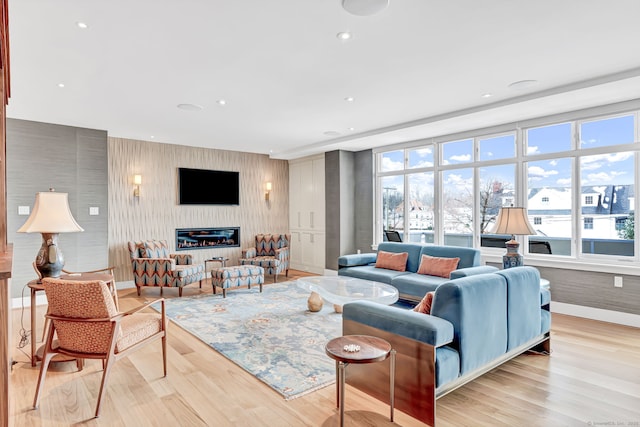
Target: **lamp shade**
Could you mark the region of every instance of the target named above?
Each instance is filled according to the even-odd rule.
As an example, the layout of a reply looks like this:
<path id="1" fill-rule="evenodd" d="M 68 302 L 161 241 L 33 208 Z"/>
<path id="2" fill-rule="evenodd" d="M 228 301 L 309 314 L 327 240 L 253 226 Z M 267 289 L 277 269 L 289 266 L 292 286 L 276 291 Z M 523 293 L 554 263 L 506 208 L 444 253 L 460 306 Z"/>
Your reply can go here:
<path id="1" fill-rule="evenodd" d="M 45 233 L 55 233 L 78 232 L 84 231 L 82 227 L 75 221 L 70 210 L 68 202 L 68 193 L 48 192 L 40 192 L 36 193 L 36 198 L 32 213 L 22 227 L 16 231 L 23 233 L 30 233 L 34 232 Z"/>
<path id="2" fill-rule="evenodd" d="M 502 207 L 499 213 L 494 227 L 491 233 L 496 234 L 527 235 L 535 235 L 536 231 L 529 222 L 527 216 L 526 209 L 521 207 Z"/>

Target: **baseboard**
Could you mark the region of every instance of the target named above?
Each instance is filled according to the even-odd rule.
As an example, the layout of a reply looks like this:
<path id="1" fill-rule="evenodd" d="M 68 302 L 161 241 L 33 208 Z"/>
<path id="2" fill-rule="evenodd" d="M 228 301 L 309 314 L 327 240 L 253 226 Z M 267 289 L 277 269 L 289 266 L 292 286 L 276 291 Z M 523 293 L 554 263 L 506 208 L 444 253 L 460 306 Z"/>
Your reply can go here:
<path id="1" fill-rule="evenodd" d="M 551 301 L 551 309 L 552 313 L 564 314 L 568 315 L 613 323 L 640 328 L 640 315 L 633 314 L 609 310 L 595 308 Z"/>
<path id="2" fill-rule="evenodd" d="M 23 297 L 12 298 L 11 303 L 11 308 L 14 309 L 27 308 L 31 306 L 30 291 L 29 289 L 25 289 Z M 116 282 L 116 288 L 119 290 L 133 288 L 135 288 L 135 285 L 133 281 L 125 281 L 121 282 Z M 46 305 L 47 303 L 46 295 L 42 292 L 38 292 L 36 295 L 36 306 L 41 305 Z"/>

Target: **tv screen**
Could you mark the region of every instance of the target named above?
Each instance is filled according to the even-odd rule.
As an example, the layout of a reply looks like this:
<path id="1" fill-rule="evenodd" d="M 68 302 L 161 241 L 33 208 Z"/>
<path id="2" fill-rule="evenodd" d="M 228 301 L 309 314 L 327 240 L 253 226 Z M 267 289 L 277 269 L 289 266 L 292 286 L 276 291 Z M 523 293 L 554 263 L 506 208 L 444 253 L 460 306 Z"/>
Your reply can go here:
<path id="1" fill-rule="evenodd" d="M 178 193 L 180 205 L 239 205 L 239 172 L 231 171 L 207 170 L 202 169 L 178 168 Z"/>

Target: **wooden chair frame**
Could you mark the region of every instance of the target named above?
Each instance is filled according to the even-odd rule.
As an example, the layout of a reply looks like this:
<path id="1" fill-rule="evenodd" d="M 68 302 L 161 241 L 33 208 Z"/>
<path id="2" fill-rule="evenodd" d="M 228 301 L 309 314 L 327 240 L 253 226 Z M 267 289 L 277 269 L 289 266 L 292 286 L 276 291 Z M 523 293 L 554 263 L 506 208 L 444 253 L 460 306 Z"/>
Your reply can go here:
<path id="1" fill-rule="evenodd" d="M 147 303 L 141 306 L 108 318 L 80 319 L 56 316 L 47 314 L 46 318 L 50 320 L 48 328 L 43 357 L 33 404 L 34 410 L 39 406 L 40 392 L 44 385 L 47 370 L 50 363 L 56 355 L 61 354 L 73 357 L 80 360 L 89 359 L 102 359 L 103 373 L 96 406 L 95 417 L 99 416 L 103 394 L 111 369 L 114 363 L 130 353 L 151 342 L 161 339 L 162 343 L 163 371 L 163 377 L 167 376 L 166 337 L 166 321 L 165 302 L 162 298 Z M 55 324 L 56 320 L 68 322 L 94 323 L 101 322 L 111 322 L 111 327 L 109 351 L 104 353 L 87 353 L 65 350 L 59 347 L 53 348 L 53 342 L 56 331 Z M 137 313 L 153 304 L 161 302 L 161 330 L 154 334 L 116 354 L 117 333 L 120 329 L 120 323 L 124 317 Z M 79 366 L 80 370 L 82 366 L 80 362 Z"/>

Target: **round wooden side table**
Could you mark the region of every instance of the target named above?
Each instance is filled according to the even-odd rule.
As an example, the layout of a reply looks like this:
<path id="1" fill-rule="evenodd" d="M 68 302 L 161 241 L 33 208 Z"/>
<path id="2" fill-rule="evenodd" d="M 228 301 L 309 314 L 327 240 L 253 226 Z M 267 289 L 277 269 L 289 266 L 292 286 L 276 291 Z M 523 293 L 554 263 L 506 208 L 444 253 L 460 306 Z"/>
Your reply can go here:
<path id="1" fill-rule="evenodd" d="M 393 422 L 394 414 L 394 393 L 395 371 L 395 356 L 396 352 L 386 340 L 376 337 L 364 335 L 348 335 L 332 339 L 326 344 L 325 349 L 326 354 L 336 361 L 336 366 L 337 406 L 340 410 L 340 426 L 344 426 L 344 403 L 345 381 L 345 369 L 348 364 L 363 364 L 379 362 L 383 361 L 390 357 L 390 421 Z"/>

